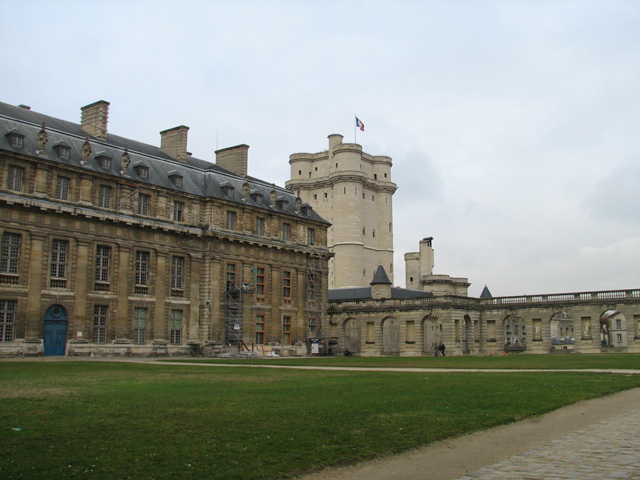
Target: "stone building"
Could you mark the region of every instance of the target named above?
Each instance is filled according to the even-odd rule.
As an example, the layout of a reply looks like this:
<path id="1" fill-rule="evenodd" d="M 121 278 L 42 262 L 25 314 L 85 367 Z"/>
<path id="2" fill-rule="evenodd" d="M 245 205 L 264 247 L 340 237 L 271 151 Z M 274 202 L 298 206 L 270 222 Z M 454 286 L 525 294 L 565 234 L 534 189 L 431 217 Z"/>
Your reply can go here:
<path id="1" fill-rule="evenodd" d="M 283 354 L 305 354 L 309 338 L 322 335 L 327 296 L 328 224 L 311 206 L 289 191 L 247 175 L 249 146 L 241 145 L 216 151 L 216 164 L 195 158 L 187 151 L 188 127 L 182 126 L 162 131 L 160 148 L 115 135 L 107 130 L 109 102 L 102 101 L 83 107 L 80 125 L 31 111 L 29 107 L 0 104 L 0 354 L 121 354 L 160 355 L 275 350 Z"/>
<path id="2" fill-rule="evenodd" d="M 565 293 L 493 298 L 486 287 L 481 298 L 468 297 L 466 291 L 468 283 L 465 279 L 458 279 L 432 273 L 433 257 L 432 238 L 421 241 L 420 253 L 409 254 L 408 261 L 427 266 L 422 270 L 412 264 L 412 271 L 407 265 L 407 277 L 413 276 L 413 289 L 393 288 L 380 265 L 369 288 L 348 288 L 329 291 L 328 321 L 331 334 L 340 339 L 337 350 L 364 356 L 394 355 L 409 356 L 434 355 L 436 346 L 443 342 L 447 354 L 460 355 L 494 355 L 506 353 L 586 353 L 617 352 L 640 353 L 640 289 L 611 291 Z"/>
<path id="3" fill-rule="evenodd" d="M 297 153 L 290 156 L 291 178 L 286 184 L 286 188 L 292 191 L 333 225 L 328 230 L 328 246 L 333 255 L 329 262 L 329 288 L 366 287 L 379 265 L 383 265 L 389 276 L 393 281 L 393 233 L 392 198 L 397 187 L 391 180 L 391 158 L 384 156 L 374 156 L 363 152 L 361 145 L 342 142 L 343 135 L 334 134 L 329 136 L 329 149 L 315 154 Z"/>

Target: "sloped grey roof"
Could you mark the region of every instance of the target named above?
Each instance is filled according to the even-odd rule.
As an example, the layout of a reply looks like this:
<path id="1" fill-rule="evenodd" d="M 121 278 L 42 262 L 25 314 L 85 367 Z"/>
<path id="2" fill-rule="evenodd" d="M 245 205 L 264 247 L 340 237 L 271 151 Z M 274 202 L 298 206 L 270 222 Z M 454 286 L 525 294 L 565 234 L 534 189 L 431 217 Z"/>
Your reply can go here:
<path id="1" fill-rule="evenodd" d="M 380 264 L 377 269 L 374 275 L 374 277 L 370 285 L 383 284 L 384 284 L 388 285 L 392 283 L 389 279 L 383 266 Z"/>
<path id="2" fill-rule="evenodd" d="M 156 146 L 108 133 L 105 142 L 86 133 L 79 124 L 59 119 L 30 110 L 0 102 L 0 149 L 23 154 L 123 179 L 152 185 L 206 198 L 216 198 L 327 224 L 329 224 L 310 208 L 296 212 L 296 197 L 292 192 L 256 178 L 239 176 L 213 163 L 189 156 L 184 163 L 176 160 Z M 25 137 L 23 148 L 14 148 L 6 134 L 13 129 Z M 44 122 L 48 140 L 43 153 L 37 153 L 37 138 Z M 70 148 L 70 159 L 61 159 L 53 147 L 61 141 Z M 82 162 L 82 147 L 87 137 L 92 151 L 87 163 Z M 121 172 L 121 159 L 126 147 L 130 156 L 130 166 L 125 172 Z M 97 153 L 112 158 L 110 167 L 104 169 L 96 158 Z M 246 180 L 250 184 L 251 192 L 260 194 L 243 198 L 242 187 Z M 133 167 L 142 165 L 148 168 L 148 178 L 142 178 Z M 182 177 L 182 186 L 176 186 L 169 177 L 169 171 Z M 270 204 L 270 194 L 274 189 L 280 201 Z M 224 183 L 234 188 L 225 193 L 220 186 Z"/>
<path id="3" fill-rule="evenodd" d="M 486 285 L 485 285 L 484 289 L 483 289 L 479 298 L 484 299 L 493 298 L 491 293 Z"/>

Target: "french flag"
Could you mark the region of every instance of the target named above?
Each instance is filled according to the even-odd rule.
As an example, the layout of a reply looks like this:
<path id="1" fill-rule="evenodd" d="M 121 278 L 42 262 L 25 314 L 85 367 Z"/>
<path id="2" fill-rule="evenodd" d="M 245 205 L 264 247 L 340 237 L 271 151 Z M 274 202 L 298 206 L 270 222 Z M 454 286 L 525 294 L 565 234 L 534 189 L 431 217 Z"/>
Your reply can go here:
<path id="1" fill-rule="evenodd" d="M 356 127 L 357 127 L 362 131 L 364 131 L 364 126 L 363 122 L 361 122 L 356 116 Z"/>

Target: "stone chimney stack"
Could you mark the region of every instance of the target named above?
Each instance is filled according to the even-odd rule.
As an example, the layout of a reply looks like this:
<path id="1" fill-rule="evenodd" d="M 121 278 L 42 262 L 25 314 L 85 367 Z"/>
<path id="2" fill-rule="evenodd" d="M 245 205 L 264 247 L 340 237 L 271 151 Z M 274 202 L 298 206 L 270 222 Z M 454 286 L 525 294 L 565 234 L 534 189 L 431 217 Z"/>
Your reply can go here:
<path id="1" fill-rule="evenodd" d="M 329 149 L 330 151 L 337 147 L 337 146 L 342 144 L 343 138 L 343 136 L 339 134 L 332 134 L 328 136 L 329 140 Z"/>
<path id="2" fill-rule="evenodd" d="M 101 140 L 106 140 L 107 132 L 108 114 L 108 110 L 110 103 L 103 100 L 99 101 L 81 108 L 82 115 L 81 118 L 81 128 L 89 134 Z"/>
<path id="3" fill-rule="evenodd" d="M 216 164 L 221 167 L 243 177 L 247 175 L 248 169 L 248 152 L 249 146 L 245 144 L 234 146 L 216 151 Z"/>
<path id="4" fill-rule="evenodd" d="M 187 140 L 189 127 L 183 125 L 160 132 L 161 138 L 161 150 L 165 153 L 178 160 L 185 163 L 188 155 L 187 150 Z"/>

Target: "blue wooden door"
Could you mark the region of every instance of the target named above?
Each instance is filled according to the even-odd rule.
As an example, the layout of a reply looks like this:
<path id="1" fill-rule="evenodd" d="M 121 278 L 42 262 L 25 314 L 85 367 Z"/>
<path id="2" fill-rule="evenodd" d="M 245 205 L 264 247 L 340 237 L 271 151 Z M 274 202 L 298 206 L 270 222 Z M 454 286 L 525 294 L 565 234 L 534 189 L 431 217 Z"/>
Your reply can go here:
<path id="1" fill-rule="evenodd" d="M 45 312 L 44 325 L 44 356 L 61 356 L 65 354 L 67 335 L 67 313 L 63 306 L 54 305 Z"/>

